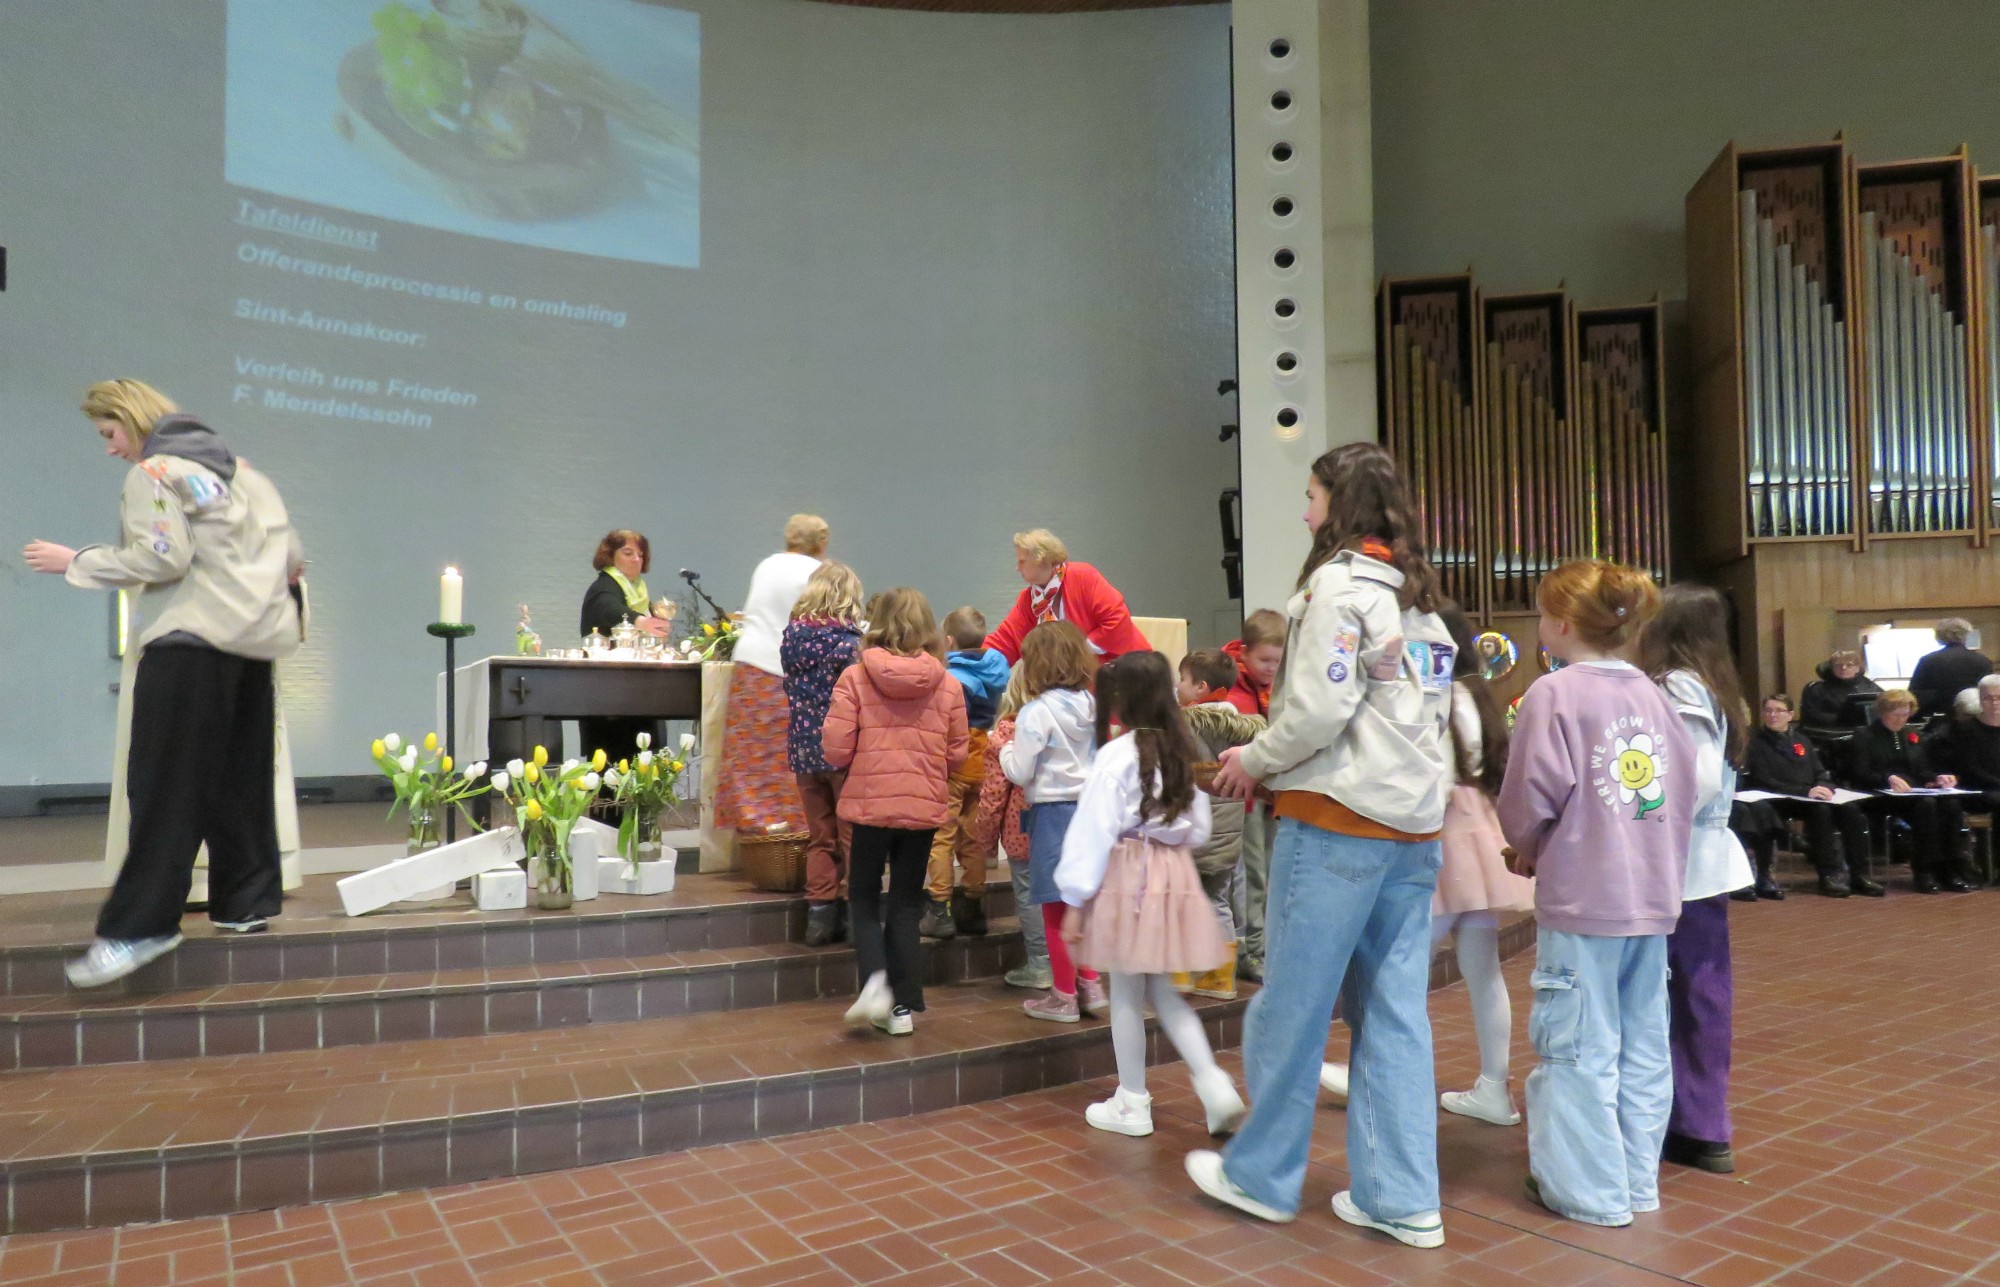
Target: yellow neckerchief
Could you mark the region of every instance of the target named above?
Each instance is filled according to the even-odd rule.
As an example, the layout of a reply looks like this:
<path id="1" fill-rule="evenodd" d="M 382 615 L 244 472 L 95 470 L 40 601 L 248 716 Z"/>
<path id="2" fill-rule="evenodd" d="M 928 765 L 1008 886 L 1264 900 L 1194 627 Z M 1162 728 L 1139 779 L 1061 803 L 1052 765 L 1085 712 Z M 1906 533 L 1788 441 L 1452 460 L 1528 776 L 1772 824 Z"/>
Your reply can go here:
<path id="1" fill-rule="evenodd" d="M 651 602 L 643 577 L 635 582 L 629 579 L 613 566 L 607 566 L 604 570 L 621 589 L 627 609 L 636 616 L 644 616 L 650 614 Z"/>

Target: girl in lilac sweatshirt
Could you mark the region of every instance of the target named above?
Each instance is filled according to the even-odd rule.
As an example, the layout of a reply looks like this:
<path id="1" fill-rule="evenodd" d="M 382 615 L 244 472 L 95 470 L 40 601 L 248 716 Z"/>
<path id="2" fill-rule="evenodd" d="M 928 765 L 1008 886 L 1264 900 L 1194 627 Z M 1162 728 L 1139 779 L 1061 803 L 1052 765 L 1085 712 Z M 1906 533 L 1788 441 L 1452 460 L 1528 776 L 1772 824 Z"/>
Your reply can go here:
<path id="1" fill-rule="evenodd" d="M 1557 1214 L 1588 1223 L 1617 1227 L 1658 1206 L 1658 1166 L 1672 1100 L 1666 997 L 1666 938 L 1679 918 L 1694 799 L 1693 748 L 1674 707 L 1648 676 L 1621 658 L 1660 601 L 1647 574 L 1615 564 L 1577 560 L 1544 577 L 1538 592 L 1541 643 L 1564 666 L 1534 683 L 1521 701 L 1497 811 L 1520 874 L 1535 876 L 1538 944 L 1529 1035 L 1540 1061 L 1527 1080 L 1531 1197 Z"/>

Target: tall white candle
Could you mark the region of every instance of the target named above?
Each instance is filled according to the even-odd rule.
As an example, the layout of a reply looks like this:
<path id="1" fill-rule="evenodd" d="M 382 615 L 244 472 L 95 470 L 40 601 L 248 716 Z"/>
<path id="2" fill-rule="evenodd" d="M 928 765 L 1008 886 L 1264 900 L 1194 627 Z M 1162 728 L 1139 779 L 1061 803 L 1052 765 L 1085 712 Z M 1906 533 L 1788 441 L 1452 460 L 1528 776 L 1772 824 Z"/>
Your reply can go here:
<path id="1" fill-rule="evenodd" d="M 459 624 L 462 618 L 463 579 L 456 568 L 446 567 L 440 581 L 440 603 L 438 621 L 442 624 Z"/>

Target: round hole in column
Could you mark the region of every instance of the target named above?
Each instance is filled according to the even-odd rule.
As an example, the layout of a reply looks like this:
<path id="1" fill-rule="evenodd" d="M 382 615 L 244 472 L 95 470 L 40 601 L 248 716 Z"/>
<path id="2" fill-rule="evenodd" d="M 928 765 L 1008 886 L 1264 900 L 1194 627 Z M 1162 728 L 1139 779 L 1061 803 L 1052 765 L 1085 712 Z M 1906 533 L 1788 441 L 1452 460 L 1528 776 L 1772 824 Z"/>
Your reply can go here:
<path id="1" fill-rule="evenodd" d="M 1273 110 L 1281 112 L 1287 111 L 1293 106 L 1293 97 L 1290 91 L 1281 89 L 1276 91 L 1271 95 L 1270 104 Z"/>
<path id="2" fill-rule="evenodd" d="M 1274 314 L 1281 319 L 1287 319 L 1293 317 L 1297 311 L 1297 306 L 1295 301 L 1289 297 L 1281 297 L 1273 305 Z"/>
<path id="3" fill-rule="evenodd" d="M 1292 51 L 1291 43 L 1287 39 L 1279 38 L 1271 41 L 1268 47 L 1270 56 L 1274 59 L 1281 60 L 1288 58 Z"/>
<path id="4" fill-rule="evenodd" d="M 1276 412 L 1274 430 L 1275 434 L 1281 441 L 1289 441 L 1297 438 L 1302 429 L 1302 418 L 1300 413 L 1295 407 L 1283 406 Z"/>
<path id="5" fill-rule="evenodd" d="M 1275 267 L 1280 270 L 1290 270 L 1296 265 L 1297 259 L 1295 252 L 1289 247 L 1277 249 L 1273 254 L 1272 261 Z"/>
<path id="6" fill-rule="evenodd" d="M 1287 141 L 1281 140 L 1276 142 L 1271 146 L 1269 154 L 1272 160 L 1280 165 L 1289 162 L 1294 158 L 1294 147 Z"/>
<path id="7" fill-rule="evenodd" d="M 1274 360 L 1277 370 L 1283 373 L 1290 373 L 1296 370 L 1298 366 L 1298 358 L 1296 353 L 1288 350 L 1279 353 Z"/>
<path id="8" fill-rule="evenodd" d="M 1282 195 L 1273 199 L 1270 208 L 1273 215 L 1281 219 L 1291 217 L 1295 211 L 1295 202 L 1291 197 Z"/>

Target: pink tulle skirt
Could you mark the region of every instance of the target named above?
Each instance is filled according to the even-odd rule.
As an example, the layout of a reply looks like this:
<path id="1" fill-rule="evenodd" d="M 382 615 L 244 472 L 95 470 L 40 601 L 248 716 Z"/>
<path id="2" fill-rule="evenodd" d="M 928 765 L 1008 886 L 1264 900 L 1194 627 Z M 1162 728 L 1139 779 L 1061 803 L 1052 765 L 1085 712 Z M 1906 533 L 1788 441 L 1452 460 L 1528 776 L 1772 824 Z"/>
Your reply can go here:
<path id="1" fill-rule="evenodd" d="M 1508 871 L 1503 854 L 1506 842 L 1490 799 L 1477 786 L 1457 785 L 1449 798 L 1442 830 L 1442 863 L 1433 903 L 1433 915 L 1486 911 L 1528 911 L 1534 908 L 1534 881 Z"/>
<path id="2" fill-rule="evenodd" d="M 1103 886 L 1085 912 L 1083 938 L 1077 954 L 1081 962 L 1100 971 L 1137 974 L 1200 973 L 1219 967 L 1232 958 L 1211 902 L 1203 890 L 1189 848 L 1163 846 L 1138 837 L 1121 839 L 1111 853 Z"/>

